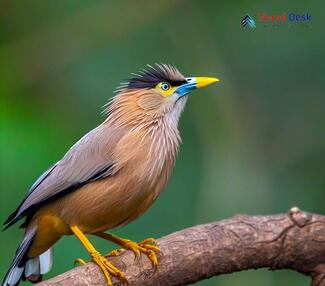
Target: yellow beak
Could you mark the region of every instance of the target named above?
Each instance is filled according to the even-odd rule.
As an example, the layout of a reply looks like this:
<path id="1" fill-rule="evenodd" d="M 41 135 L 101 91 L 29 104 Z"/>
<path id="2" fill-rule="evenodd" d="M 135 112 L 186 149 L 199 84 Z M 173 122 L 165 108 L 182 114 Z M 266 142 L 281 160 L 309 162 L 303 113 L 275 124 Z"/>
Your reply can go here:
<path id="1" fill-rule="evenodd" d="M 219 81 L 219 79 L 218 78 L 206 77 L 187 77 L 186 79 L 186 83 L 183 84 L 178 87 L 175 91 L 180 97 L 184 96 L 188 94 L 195 89 L 204 87 Z"/>
<path id="2" fill-rule="evenodd" d="M 195 77 L 196 85 L 197 88 L 201 88 L 209 85 L 219 81 L 219 79 L 218 78 L 208 77 Z"/>

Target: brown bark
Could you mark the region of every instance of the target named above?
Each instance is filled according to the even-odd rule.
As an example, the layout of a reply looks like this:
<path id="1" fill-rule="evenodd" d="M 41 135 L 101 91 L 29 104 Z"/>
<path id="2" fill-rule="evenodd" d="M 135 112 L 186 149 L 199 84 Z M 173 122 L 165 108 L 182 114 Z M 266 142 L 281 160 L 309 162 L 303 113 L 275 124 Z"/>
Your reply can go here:
<path id="1" fill-rule="evenodd" d="M 203 279 L 217 275 L 232 273 L 237 271 L 267 267 L 273 270 L 282 269 L 291 269 L 310 276 L 312 281 L 312 286 L 325 286 L 325 216 L 303 212 L 295 207 L 286 214 L 263 216 L 256 216 L 238 215 L 232 218 L 203 225 L 196 226 L 173 233 L 158 240 L 159 245 L 162 251 L 159 257 L 158 271 L 154 273 L 148 259 L 143 254 L 139 261 L 134 261 L 134 255 L 129 250 L 116 257 L 108 259 L 126 273 L 130 286 L 157 285 L 170 286 L 191 284 Z M 91 262 L 86 265 L 69 271 L 47 281 L 42 282 L 37 286 L 82 285 L 105 285 L 105 281 L 98 267 Z M 119 281 L 113 279 L 114 286 L 121 285 Z"/>

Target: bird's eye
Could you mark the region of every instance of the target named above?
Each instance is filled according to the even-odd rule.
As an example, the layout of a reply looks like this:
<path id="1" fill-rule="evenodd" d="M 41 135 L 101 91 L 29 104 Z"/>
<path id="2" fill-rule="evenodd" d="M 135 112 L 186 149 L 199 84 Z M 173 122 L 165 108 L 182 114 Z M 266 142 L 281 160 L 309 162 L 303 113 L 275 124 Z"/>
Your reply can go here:
<path id="1" fill-rule="evenodd" d="M 170 85 L 166 82 L 162 82 L 164 83 L 161 83 L 161 89 L 165 91 L 169 90 L 170 89 Z"/>

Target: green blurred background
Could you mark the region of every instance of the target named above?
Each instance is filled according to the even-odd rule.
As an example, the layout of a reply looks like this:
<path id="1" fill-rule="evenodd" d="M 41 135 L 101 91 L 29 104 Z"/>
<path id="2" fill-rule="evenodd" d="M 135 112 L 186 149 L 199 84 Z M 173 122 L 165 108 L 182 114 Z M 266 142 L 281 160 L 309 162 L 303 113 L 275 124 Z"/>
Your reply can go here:
<path id="1" fill-rule="evenodd" d="M 229 217 L 237 213 L 264 214 L 284 212 L 294 205 L 309 211 L 325 213 L 325 167 L 325 133 L 324 90 L 325 58 L 324 1 L 273 1 L 267 5 L 264 1 L 76 1 L 8 1 L 0 3 L 0 32 L 1 160 L 0 216 L 1 222 L 16 207 L 32 183 L 49 165 L 58 160 L 75 141 L 102 121 L 101 108 L 112 95 L 115 87 L 129 75 L 148 63 L 162 62 L 174 64 L 187 76 L 217 76 L 222 80 L 219 84 L 191 95 L 180 124 L 183 143 L 173 175 L 166 189 L 158 200 L 144 216 L 128 226 L 115 230 L 116 234 L 138 240 L 151 236 L 159 237 L 186 227 Z M 225 286 L 232 285 L 308 285 L 309 279 L 295 272 L 258 270 L 213 278 L 196 284 Z M 65 237 L 55 247 L 54 268 L 46 278 L 54 276 L 73 267 L 74 258 L 88 256 L 74 237 Z M 308 27 L 265 28 L 257 19 L 260 12 L 279 14 L 285 12 L 310 13 L 313 19 Z M 0 233 L 0 277 L 3 277 L 22 235 L 18 227 Z M 248 13 L 257 21 L 256 29 L 241 28 L 240 20 Z M 93 239 L 100 250 L 105 251 L 114 246 L 98 239 Z"/>

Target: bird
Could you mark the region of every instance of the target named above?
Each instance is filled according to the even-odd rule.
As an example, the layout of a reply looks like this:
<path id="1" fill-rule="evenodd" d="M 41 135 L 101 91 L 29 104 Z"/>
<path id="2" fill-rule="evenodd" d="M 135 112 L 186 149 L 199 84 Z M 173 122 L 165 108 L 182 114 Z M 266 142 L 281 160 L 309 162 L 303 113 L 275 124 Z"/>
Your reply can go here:
<path id="1" fill-rule="evenodd" d="M 109 255 L 117 255 L 123 250 L 132 250 L 137 258 L 141 253 L 149 258 L 155 271 L 158 265 L 157 255 L 160 250 L 154 238 L 145 239 L 139 243 L 105 232 L 120 226 L 128 224 L 143 214 L 153 203 L 164 188 L 172 172 L 181 142 L 179 130 L 179 119 L 188 99 L 188 95 L 194 90 L 218 82 L 219 78 L 209 77 L 186 77 L 172 64 L 156 64 L 148 65 L 119 86 L 111 100 L 105 106 L 105 120 L 98 126 L 89 132 L 73 145 L 62 158 L 43 173 L 31 187 L 17 208 L 4 223 L 4 230 L 23 219 L 24 235 L 3 281 L 2 286 L 16 286 L 22 280 L 27 280 L 33 283 L 41 281 L 43 275 L 50 271 L 52 264 L 52 246 L 65 235 L 74 235 L 89 253 L 91 259 L 102 271 L 107 285 L 112 286 L 112 275 L 127 284 L 126 276 L 92 245 L 88 237 L 93 235 L 115 243 L 123 249 L 112 251 Z M 81 264 L 85 264 L 84 259 L 76 259 Z"/>

